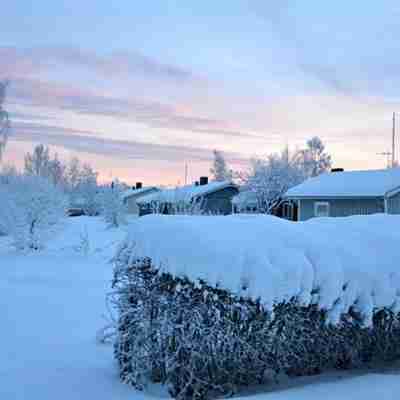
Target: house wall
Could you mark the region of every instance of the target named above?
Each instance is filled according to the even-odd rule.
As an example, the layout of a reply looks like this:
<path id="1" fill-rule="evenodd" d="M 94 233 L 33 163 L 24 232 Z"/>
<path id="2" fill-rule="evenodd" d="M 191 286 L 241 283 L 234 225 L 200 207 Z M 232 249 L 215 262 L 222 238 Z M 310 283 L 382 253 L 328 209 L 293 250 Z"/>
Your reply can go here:
<path id="1" fill-rule="evenodd" d="M 142 197 L 157 191 L 157 189 L 154 189 L 146 191 L 139 195 L 132 195 L 124 200 L 127 208 L 127 213 L 130 214 L 139 214 L 139 208 L 136 202 L 138 199 Z"/>
<path id="2" fill-rule="evenodd" d="M 135 196 L 134 196 L 127 198 L 125 201 L 127 213 L 132 214 L 137 214 L 139 213 L 139 209 L 137 204 L 136 201 L 137 200 Z"/>
<path id="3" fill-rule="evenodd" d="M 399 193 L 394 196 L 387 199 L 387 203 L 388 211 L 389 214 L 400 214 L 400 193 Z"/>
<path id="4" fill-rule="evenodd" d="M 300 218 L 299 220 L 304 221 L 314 217 L 314 203 L 320 201 L 329 202 L 330 206 L 330 216 L 335 217 L 343 217 L 353 215 L 366 215 L 384 212 L 384 202 L 382 198 L 368 199 L 337 199 L 329 200 L 316 198 L 311 200 L 303 199 L 300 202 L 300 210 L 299 214 Z M 399 200 L 399 207 L 400 205 L 400 198 Z"/>
<path id="5" fill-rule="evenodd" d="M 237 195 L 239 191 L 237 188 L 230 187 L 211 193 L 205 196 L 204 211 L 209 213 L 216 214 L 221 214 L 226 215 L 232 213 L 232 200 L 233 196 Z"/>

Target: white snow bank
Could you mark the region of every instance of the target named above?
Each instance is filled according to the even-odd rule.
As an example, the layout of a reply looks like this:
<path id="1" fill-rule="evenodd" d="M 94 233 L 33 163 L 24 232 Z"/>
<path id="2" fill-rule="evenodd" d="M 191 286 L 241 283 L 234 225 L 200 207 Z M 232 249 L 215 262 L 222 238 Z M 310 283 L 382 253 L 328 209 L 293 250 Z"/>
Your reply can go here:
<path id="1" fill-rule="evenodd" d="M 337 322 L 340 315 L 354 305 L 364 316 L 366 325 L 371 325 L 373 308 L 387 307 L 396 311 L 400 311 L 400 216 L 377 215 L 371 216 L 356 216 L 344 218 L 322 218 L 300 223 L 291 222 L 271 216 L 261 216 L 239 215 L 224 217 L 150 215 L 139 219 L 132 226 L 127 240 L 133 249 L 133 254 L 140 257 L 149 256 L 155 265 L 177 276 L 186 276 L 192 280 L 203 279 L 211 285 L 218 285 L 235 293 L 255 298 L 259 297 L 269 309 L 274 303 L 297 297 L 302 304 L 316 303 L 323 309 L 328 310 L 331 323 Z"/>

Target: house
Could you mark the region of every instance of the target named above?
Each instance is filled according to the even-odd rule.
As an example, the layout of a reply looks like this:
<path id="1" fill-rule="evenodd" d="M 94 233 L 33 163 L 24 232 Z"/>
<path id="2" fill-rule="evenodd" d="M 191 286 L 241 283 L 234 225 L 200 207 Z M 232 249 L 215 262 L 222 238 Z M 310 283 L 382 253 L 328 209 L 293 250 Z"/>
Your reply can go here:
<path id="1" fill-rule="evenodd" d="M 259 209 L 259 202 L 257 196 L 255 192 L 250 190 L 241 190 L 238 194 L 233 197 L 232 202 L 232 213 L 256 213 L 260 212 Z"/>
<path id="2" fill-rule="evenodd" d="M 239 191 L 236 185 L 229 181 L 208 183 L 208 177 L 201 177 L 199 182 L 194 184 L 176 188 L 177 189 L 167 189 L 141 197 L 137 202 L 140 209 L 140 215 L 145 215 L 151 213 L 174 214 L 224 214 L 222 215 L 230 214 L 232 210 L 232 197 L 238 193 Z"/>
<path id="3" fill-rule="evenodd" d="M 142 197 L 159 191 L 159 189 L 155 187 L 143 187 L 141 182 L 137 182 L 135 186 L 123 192 L 122 195 L 123 202 L 126 206 L 127 214 L 139 214 L 139 208 L 137 202 Z"/>
<path id="4" fill-rule="evenodd" d="M 400 214 L 400 168 L 382 170 L 346 171 L 338 169 L 307 180 L 303 183 L 288 190 L 285 195 L 288 206 L 284 216 L 290 219 L 291 214 L 297 214 L 298 221 L 304 221 L 314 217 L 341 217 L 353 215 L 365 215 L 377 213 Z"/>

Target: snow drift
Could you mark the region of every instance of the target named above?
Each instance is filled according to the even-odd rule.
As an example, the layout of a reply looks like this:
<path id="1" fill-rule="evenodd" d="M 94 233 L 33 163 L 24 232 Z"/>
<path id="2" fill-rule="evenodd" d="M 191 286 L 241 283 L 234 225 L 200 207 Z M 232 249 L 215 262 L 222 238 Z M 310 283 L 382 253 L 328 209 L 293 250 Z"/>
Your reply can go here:
<path id="1" fill-rule="evenodd" d="M 340 218 L 322 218 L 300 223 L 296 223 L 270 216 L 239 215 L 224 217 L 184 216 L 170 216 L 152 215 L 141 218 L 134 224 L 124 245 L 130 244 L 133 257 L 150 257 L 153 265 L 165 272 L 194 281 L 201 279 L 210 285 L 223 288 L 237 295 L 260 300 L 267 309 L 272 309 L 272 305 L 296 298 L 301 305 L 317 304 L 320 309 L 327 310 L 329 322 L 337 323 L 341 314 L 347 313 L 352 306 L 363 316 L 365 325 L 371 325 L 374 309 L 386 308 L 398 312 L 400 308 L 400 253 L 398 249 L 400 242 L 400 217 L 383 215 L 359 216 Z"/>

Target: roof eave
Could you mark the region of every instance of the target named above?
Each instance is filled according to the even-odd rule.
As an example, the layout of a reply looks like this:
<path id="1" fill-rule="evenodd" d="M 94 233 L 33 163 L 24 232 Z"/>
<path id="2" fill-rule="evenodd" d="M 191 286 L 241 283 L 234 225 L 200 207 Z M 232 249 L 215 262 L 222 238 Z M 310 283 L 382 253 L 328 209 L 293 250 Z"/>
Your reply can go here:
<path id="1" fill-rule="evenodd" d="M 399 192 L 400 194 L 400 186 L 397 187 L 391 190 L 386 192 L 385 195 L 385 197 L 389 198 L 394 196 L 398 194 Z"/>
<path id="2" fill-rule="evenodd" d="M 379 195 L 367 195 L 369 196 L 361 195 L 350 195 L 352 196 L 334 195 L 286 195 L 285 194 L 284 199 L 293 200 L 303 200 L 324 199 L 330 200 L 341 199 L 371 199 L 384 198 L 386 194 L 381 194 Z"/>

